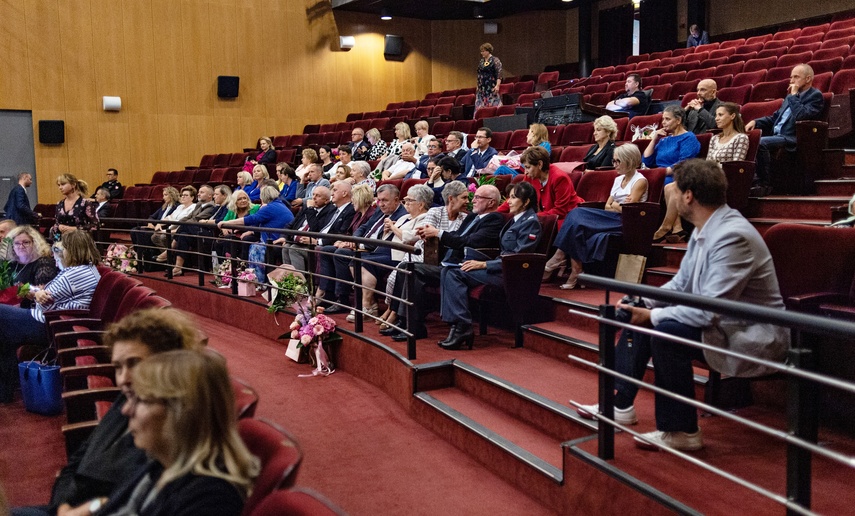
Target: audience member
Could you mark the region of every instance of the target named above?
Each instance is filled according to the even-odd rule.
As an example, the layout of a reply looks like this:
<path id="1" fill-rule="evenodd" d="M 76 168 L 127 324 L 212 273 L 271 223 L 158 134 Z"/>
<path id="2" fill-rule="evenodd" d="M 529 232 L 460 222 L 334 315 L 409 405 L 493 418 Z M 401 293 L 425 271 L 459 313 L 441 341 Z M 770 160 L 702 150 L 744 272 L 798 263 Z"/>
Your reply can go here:
<path id="1" fill-rule="evenodd" d="M 702 30 L 697 24 L 692 24 L 689 29 L 689 34 L 686 45 L 687 48 L 696 47 L 701 45 L 705 45 L 709 43 L 709 36 L 706 30 Z"/>
<path id="2" fill-rule="evenodd" d="M 245 162 L 242 170 L 248 172 L 253 172 L 257 165 L 262 165 L 276 163 L 277 155 L 272 140 L 268 137 L 261 137 L 259 140 L 259 151 L 254 159 L 248 157 Z"/>
<path id="3" fill-rule="evenodd" d="M 167 216 L 162 219 L 164 223 L 171 222 L 177 222 L 187 217 L 191 216 L 196 206 L 194 201 L 196 197 L 197 191 L 193 186 L 186 186 L 181 189 L 180 197 L 180 204 Z M 177 231 L 179 226 L 175 224 L 166 225 L 158 223 L 154 228 L 154 234 L 151 235 L 151 241 L 155 246 L 165 250 L 156 257 L 156 261 L 162 263 L 167 261 L 168 257 L 167 253 L 168 239 L 167 233 L 173 234 Z"/>
<path id="4" fill-rule="evenodd" d="M 732 103 L 722 103 L 718 108 L 715 115 L 716 126 L 722 131 L 711 138 L 707 159 L 720 164 L 727 161 L 742 160 L 746 158 L 749 145 L 749 139 L 745 132 L 745 127 L 741 117 L 739 105 Z M 676 201 L 676 187 L 673 182 L 666 185 L 664 189 L 664 197 L 667 209 L 666 214 L 660 227 L 653 236 L 654 242 L 668 241 L 670 243 L 676 243 L 685 242 L 688 237 L 688 232 L 682 229 L 682 221 L 678 215 Z"/>
<path id="5" fill-rule="evenodd" d="M 642 80 L 640 74 L 632 73 L 627 76 L 625 87 L 625 93 L 620 94 L 613 100 L 606 105 L 605 109 L 611 111 L 627 113 L 630 118 L 637 115 L 645 115 L 649 106 L 650 100 L 649 96 L 642 90 Z"/>
<path id="6" fill-rule="evenodd" d="M 711 79 L 704 79 L 699 82 L 697 88 L 697 97 L 689 102 L 686 106 L 686 115 L 685 126 L 687 130 L 697 134 L 701 134 L 715 127 L 715 116 L 717 108 L 721 103 L 717 97 L 717 85 L 715 81 Z"/>
<path id="7" fill-rule="evenodd" d="M 441 144 L 439 140 L 432 136 L 427 145 L 426 153 L 422 154 L 418 159 L 416 167 L 409 172 L 405 177 L 405 179 L 413 178 L 417 179 L 430 177 L 427 170 L 427 164 L 430 159 L 443 156 L 441 149 Z"/>
<path id="8" fill-rule="evenodd" d="M 429 134 L 429 125 L 427 121 L 423 120 L 419 120 L 414 125 L 417 135 L 409 140 L 416 146 L 416 151 L 417 157 L 427 153 L 427 147 L 430 141 L 435 140 L 434 136 Z"/>
<path id="9" fill-rule="evenodd" d="M 133 390 L 128 393 L 121 413 L 128 418 L 128 428 L 136 447 L 144 451 L 151 460 L 106 498 L 100 498 L 78 508 L 58 511 L 59 516 L 96 513 L 111 514 L 202 514 L 224 516 L 239 516 L 259 469 L 258 459 L 252 456 L 238 434 L 234 405 L 234 396 L 224 358 L 209 351 L 177 350 L 156 354 L 144 360 L 136 367 Z"/>
<path id="10" fill-rule="evenodd" d="M 394 156 L 401 156 L 404 144 L 411 140 L 412 136 L 411 137 L 410 126 L 405 122 L 399 122 L 394 128 L 396 139 L 391 142 L 385 155 L 385 157 Z"/>
<path id="11" fill-rule="evenodd" d="M 352 153 L 350 147 L 346 145 L 341 145 L 337 147 L 338 157 L 338 161 L 335 162 L 333 168 L 328 172 L 329 179 L 332 179 L 336 174 L 339 167 L 344 166 L 349 166 L 352 161 Z"/>
<path id="12" fill-rule="evenodd" d="M 296 215 L 288 228 L 296 231 L 307 232 L 319 232 L 330 220 L 336 211 L 336 206 L 330 203 L 331 193 L 330 188 L 319 186 L 313 190 L 312 198 Z M 283 235 L 271 242 L 276 245 L 283 245 L 282 253 L 282 264 L 289 264 L 299 271 L 308 271 L 308 253 L 306 249 L 309 237 Z"/>
<path id="13" fill-rule="evenodd" d="M 329 145 L 321 145 L 318 149 L 318 154 L 321 166 L 322 166 L 325 177 L 329 179 L 330 175 L 329 173 L 336 164 L 336 163 L 333 159 L 332 150 Z"/>
<path id="14" fill-rule="evenodd" d="M 520 157 L 525 169 L 525 176 L 523 181 L 531 184 L 539 194 L 536 200 L 540 203 L 534 207 L 544 215 L 556 215 L 559 228 L 568 213 L 584 201 L 576 192 L 572 182 L 568 174 L 554 166 L 550 164 L 550 155 L 544 147 L 538 146 L 527 148 Z M 504 213 L 509 212 L 511 205 L 510 199 L 499 207 L 498 211 Z"/>
<path id="15" fill-rule="evenodd" d="M 236 185 L 236 191 L 240 190 L 246 192 L 249 196 L 249 194 L 253 188 L 253 175 L 246 171 L 242 171 L 237 174 Z"/>
<path id="16" fill-rule="evenodd" d="M 102 188 L 106 188 L 109 193 L 109 199 L 123 199 L 124 188 L 118 180 L 118 171 L 114 168 L 110 168 L 106 171 L 107 180 L 99 186 Z M 95 193 L 97 194 L 97 188 Z"/>
<path id="17" fill-rule="evenodd" d="M 331 236 L 318 240 L 316 251 L 323 251 L 316 256 L 319 261 L 320 276 L 318 280 L 315 296 L 320 299 L 324 299 L 336 301 L 336 283 L 331 278 L 335 278 L 335 266 L 332 254 L 345 242 L 335 240 L 336 235 L 350 235 L 372 217 L 376 211 L 373 191 L 365 184 L 353 186 L 350 195 L 350 203 L 340 206 L 341 214 L 326 232 Z M 336 189 L 334 185 L 333 202 L 336 202 Z"/>
<path id="18" fill-rule="evenodd" d="M 472 349 L 474 337 L 471 314 L 469 310 L 469 289 L 479 285 L 490 285 L 501 286 L 503 282 L 501 255 L 530 252 L 535 249 L 541 237 L 541 226 L 537 216 L 537 191 L 529 182 L 519 182 L 513 189 L 509 197 L 510 213 L 513 217 L 503 228 L 500 235 L 500 256 L 490 260 L 481 253 L 476 251 L 466 257 L 459 267 L 443 267 L 441 281 L 442 320 L 452 325 L 449 337 L 438 344 L 443 348 L 450 350 L 459 349 L 465 342 Z"/>
<path id="19" fill-rule="evenodd" d="M 463 145 L 465 137 L 463 133 L 458 131 L 450 131 L 445 139 L 445 155 L 451 157 L 459 162 L 463 159 L 467 152 Z"/>
<path id="20" fill-rule="evenodd" d="M 256 213 L 230 221 L 223 221 L 218 224 L 221 229 L 223 225 L 259 227 L 266 228 L 281 229 L 286 227 L 293 221 L 294 216 L 290 209 L 279 199 L 279 192 L 274 186 L 265 186 L 261 192 L 261 207 Z M 279 238 L 279 233 L 261 232 L 259 242 L 250 245 L 248 256 L 249 265 L 255 269 L 257 281 L 262 284 L 266 282 L 266 275 L 265 271 L 266 263 L 266 244 Z M 316 164 L 311 168 L 309 173 L 320 175 L 320 166 Z M 256 290 L 264 290 L 260 284 Z"/>
<path id="21" fill-rule="evenodd" d="M 763 132 L 757 156 L 757 189 L 754 194 L 764 196 L 771 194 L 771 152 L 783 149 L 793 152 L 796 148 L 796 121 L 816 119 L 823 110 L 824 100 L 821 92 L 812 86 L 814 75 L 813 70 L 808 64 L 799 64 L 794 67 L 791 73 L 790 84 L 781 107 L 771 115 L 750 121 L 746 125 L 747 133 L 756 128 Z"/>
<path id="22" fill-rule="evenodd" d="M 386 229 L 385 222 L 387 218 L 396 221 L 406 214 L 406 210 L 399 202 L 399 190 L 394 185 L 385 184 L 378 187 L 376 200 L 377 210 L 368 220 L 354 231 L 353 236 L 369 239 L 386 240 L 391 240 L 393 234 Z M 351 288 L 347 282 L 353 282 L 353 277 L 351 271 L 351 263 L 357 247 L 353 242 L 343 242 L 339 241 L 331 246 L 325 246 L 321 249 L 326 252 L 333 253 L 334 276 L 336 280 L 334 297 L 343 305 L 348 305 Z M 389 248 L 373 246 L 369 244 L 359 244 L 358 248 L 366 252 L 361 254 L 360 258 L 367 259 L 384 254 L 391 256 Z M 327 311 L 334 313 L 344 311 L 340 306 L 334 305 Z M 323 297 L 329 299 L 333 298 L 328 290 Z M 322 260 L 321 273 L 330 276 L 324 272 L 325 268 Z M 326 269 L 329 273 L 329 265 L 328 263 Z M 376 309 L 372 315 L 377 315 Z"/>
<path id="23" fill-rule="evenodd" d="M 464 259 L 464 247 L 470 247 L 474 249 L 499 248 L 499 235 L 504 223 L 504 217 L 496 211 L 501 201 L 501 194 L 494 185 L 481 185 L 476 191 L 472 200 L 472 212 L 455 231 L 442 229 L 434 225 L 427 224 L 418 231 L 419 237 L 424 240 L 431 238 L 438 238 L 441 249 L 441 266 L 422 263 L 415 264 L 415 290 L 406 297 L 414 302 L 413 317 L 410 327 L 415 329 L 417 335 L 426 334 L 424 322 L 430 307 L 426 301 L 425 286 L 439 287 L 443 268 L 459 266 Z"/>
<path id="24" fill-rule="evenodd" d="M 330 188 L 331 184 L 328 180 L 323 177 L 323 170 L 320 164 L 314 163 L 307 167 L 304 178 L 305 186 L 302 191 L 298 191 L 298 197 L 290 205 L 296 208 L 306 205 L 312 197 L 312 193 L 315 188 L 319 186 Z"/>
<path id="25" fill-rule="evenodd" d="M 405 142 L 402 148 L 400 158 L 395 161 L 389 168 L 382 171 L 381 177 L 383 180 L 402 179 L 416 167 L 416 152 L 415 145 L 410 142 Z"/>
<path id="26" fill-rule="evenodd" d="M 6 238 L 9 232 L 16 227 L 15 221 L 10 219 L 0 219 L 0 261 L 8 261 L 12 259 L 12 248 L 11 239 Z"/>
<path id="27" fill-rule="evenodd" d="M 264 182 L 270 178 L 266 166 L 262 165 L 256 165 L 252 171 L 252 175 L 253 181 L 250 186 L 248 192 L 250 199 L 254 202 L 260 200 L 260 192 L 264 185 Z"/>
<path id="28" fill-rule="evenodd" d="M 56 277 L 59 272 L 56 262 L 51 252 L 50 246 L 39 232 L 30 225 L 16 226 L 6 236 L 11 240 L 13 252 L 12 260 L 10 264 L 12 285 L 18 285 L 29 284 L 40 289 Z M 31 307 L 31 302 L 37 289 L 33 289 L 19 306 L 26 308 Z"/>
<path id="29" fill-rule="evenodd" d="M 62 235 L 75 230 L 92 231 L 98 227 L 98 221 L 96 204 L 86 199 L 89 187 L 85 181 L 77 179 L 74 175 L 66 173 L 57 177 L 57 184 L 63 199 L 58 202 L 56 210 L 56 222 L 50 230 L 50 239 L 54 241 L 60 240 Z"/>
<path id="30" fill-rule="evenodd" d="M 218 222 L 218 226 L 221 230 L 224 238 L 215 243 L 214 250 L 218 257 L 224 257 L 228 255 L 234 255 L 246 258 L 248 256 L 249 246 L 252 242 L 258 241 L 258 235 L 251 231 L 247 231 L 236 228 L 228 228 Z M 228 210 L 222 222 L 228 222 L 253 215 L 259 210 L 260 205 L 251 202 L 247 193 L 242 190 L 236 190 L 230 197 L 229 202 L 227 206 Z M 232 246 L 237 241 L 241 242 L 237 249 L 233 250 Z"/>
<path id="31" fill-rule="evenodd" d="M 199 335 L 191 320 L 181 312 L 173 309 L 148 309 L 135 312 L 108 327 L 102 338 L 103 344 L 109 348 L 112 356 L 112 364 L 116 370 L 116 385 L 121 389 L 121 393 L 101 419 L 87 440 L 68 458 L 68 462 L 59 473 L 55 481 L 49 507 L 40 508 L 51 514 L 61 505 L 76 506 L 92 499 L 109 496 L 117 486 L 130 479 L 147 461 L 145 451 L 134 446 L 134 438 L 128 430 L 128 418 L 121 412 L 134 388 L 134 375 L 138 363 L 152 355 L 172 350 L 201 348 Z"/>
<path id="32" fill-rule="evenodd" d="M 332 176 L 330 180 L 331 184 L 340 181 L 346 181 L 350 183 L 351 175 L 351 170 L 349 166 L 345 165 L 341 165 L 337 167 L 336 166 L 333 177 Z"/>
<path id="33" fill-rule="evenodd" d="M 367 159 L 369 150 L 372 148 L 372 144 L 365 139 L 365 132 L 362 128 L 354 127 L 351 134 L 351 141 L 350 146 L 354 160 L 363 160 Z"/>
<path id="34" fill-rule="evenodd" d="M 301 151 L 301 163 L 294 172 L 303 183 L 306 172 L 311 165 L 319 162 L 319 157 L 314 149 L 306 148 Z M 299 192 L 297 197 L 300 197 Z"/>
<path id="35" fill-rule="evenodd" d="M 371 145 L 370 152 L 360 160 L 379 160 L 388 153 L 389 148 L 386 142 L 382 139 L 380 131 L 375 128 L 373 128 L 368 131 L 367 136 L 368 141 Z"/>
<path id="36" fill-rule="evenodd" d="M 720 167 L 711 161 L 695 159 L 679 164 L 675 169 L 679 214 L 695 226 L 686 254 L 675 277 L 660 288 L 713 298 L 734 300 L 781 310 L 785 310 L 771 255 L 758 231 L 740 213 L 726 205 L 726 179 Z M 703 310 L 644 299 L 646 307 L 618 306 L 631 312 L 633 325 L 652 327 L 658 332 L 773 361 L 783 361 L 789 346 L 789 330 L 764 323 L 745 321 Z M 703 360 L 714 370 L 731 377 L 752 377 L 774 372 L 764 366 L 673 342 L 660 337 L 650 338 L 637 332 L 631 349 L 617 348 L 617 353 L 630 355 L 616 360 L 616 364 L 627 364 L 619 372 L 640 379 L 646 369 L 638 366 L 652 353 L 657 387 L 691 399 L 695 396 L 692 360 Z M 697 423 L 697 409 L 671 398 L 656 394 L 656 431 L 642 435 L 647 443 L 636 438 L 639 447 L 669 447 L 687 452 L 703 448 L 702 435 Z M 636 419 L 633 404 L 635 392 L 622 395 L 619 389 L 616 403 L 626 421 Z M 597 406 L 585 407 L 596 412 Z"/>
<path id="37" fill-rule="evenodd" d="M 490 146 L 492 138 L 492 132 L 488 127 L 483 127 L 477 130 L 473 147 L 467 153 L 461 161 L 461 166 L 463 177 L 473 177 L 480 174 L 482 170 L 486 168 L 492 157 L 498 154 L 497 150 Z"/>
<path id="38" fill-rule="evenodd" d="M 456 181 L 448 183 L 443 189 L 442 196 L 445 200 L 444 205 L 435 207 L 429 209 L 424 219 L 421 227 L 430 226 L 441 232 L 454 232 L 458 230 L 469 215 L 463 212 L 469 201 L 469 194 L 466 184 Z M 391 325 L 405 328 L 407 307 L 391 297 L 387 310 L 381 317 L 382 321 L 380 334 L 392 336 L 394 341 L 406 341 L 408 336 Z M 386 292 L 391 296 L 402 298 L 406 289 L 406 281 L 398 281 L 397 270 L 391 273 L 387 281 Z M 424 252 L 416 255 L 410 254 L 404 256 L 397 269 L 403 269 L 402 264 L 411 261 L 422 265 L 425 259 L 424 248 L 425 240 L 420 237 L 415 242 L 415 246 Z M 418 324 L 413 328 L 417 339 L 428 336 L 423 324 Z M 437 281 L 439 278 L 439 271 L 437 270 Z"/>
<path id="39" fill-rule="evenodd" d="M 665 184 L 672 182 L 673 166 L 687 159 L 696 157 L 700 151 L 700 143 L 694 134 L 686 130 L 684 123 L 686 115 L 684 110 L 678 105 L 668 105 L 662 113 L 662 127 L 653 133 L 652 138 L 644 152 L 642 160 L 645 166 L 650 168 L 659 167 L 666 167 L 666 175 Z"/>
<path id="40" fill-rule="evenodd" d="M 109 218 L 112 213 L 112 209 L 109 203 L 110 199 L 110 191 L 103 187 L 98 187 L 94 197 L 96 204 L 96 211 L 99 221 L 105 218 Z"/>
<path id="41" fill-rule="evenodd" d="M 493 106 L 500 106 L 502 103 L 499 91 L 502 80 L 502 64 L 498 57 L 492 56 L 493 46 L 489 43 L 483 43 L 479 49 L 481 57 L 479 61 L 477 69 L 477 81 L 475 111 L 482 107 Z"/>
<path id="42" fill-rule="evenodd" d="M 28 173 L 20 173 L 17 177 L 17 183 L 10 192 L 6 203 L 4 207 L 5 216 L 19 225 L 36 225 L 38 222 L 39 215 L 32 210 L 30 206 L 30 202 L 26 191 L 32 184 L 32 175 Z"/>
<path id="43" fill-rule="evenodd" d="M 601 261 L 605 258 L 609 236 L 622 234 L 622 205 L 627 203 L 644 202 L 648 199 L 648 180 L 637 171 L 641 161 L 640 150 L 634 145 L 628 144 L 615 149 L 613 163 L 618 174 L 614 182 L 604 209 L 588 208 L 577 208 L 570 211 L 555 241 L 555 245 L 558 249 L 545 268 L 546 274 L 550 274 L 555 268 L 566 266 L 566 257 L 570 258 L 571 272 L 566 282 L 559 287 L 562 289 L 572 289 L 576 286 L 577 278 L 583 271 L 583 264 Z"/>
<path id="44" fill-rule="evenodd" d="M 96 267 L 100 262 L 100 254 L 88 232 L 80 230 L 72 230 L 63 234 L 62 247 L 56 249 L 58 262 L 61 272 L 42 289 L 35 291 L 33 297 L 35 304 L 30 309 L 0 304 L 0 341 L 2 356 L 0 356 L 0 403 L 11 403 L 15 380 L 18 376 L 16 354 L 17 348 L 28 344 L 43 349 L 49 346 L 45 325 L 44 310 L 88 309 L 96 286 L 100 278 Z"/>
<path id="45" fill-rule="evenodd" d="M 351 179 L 354 186 L 365 185 L 369 188 L 372 193 L 376 190 L 376 182 L 371 176 L 371 172 L 370 165 L 365 161 L 353 161 L 351 167 Z"/>
<path id="46" fill-rule="evenodd" d="M 549 153 L 551 153 L 551 145 L 548 140 L 548 130 L 545 125 L 538 123 L 530 125 L 526 140 L 529 146 L 541 146 Z M 509 175 L 516 176 L 522 169 L 518 170 L 506 165 L 501 165 L 495 170 L 494 175 Z"/>
<path id="47" fill-rule="evenodd" d="M 593 124 L 593 135 L 594 143 L 589 150 L 583 160 L 586 164 L 586 170 L 592 170 L 602 167 L 608 167 L 612 166 L 612 159 L 615 148 L 615 143 L 618 128 L 614 120 L 607 114 L 596 119 Z"/>
<path id="48" fill-rule="evenodd" d="M 151 236 L 156 229 L 157 221 L 165 221 L 172 220 L 168 218 L 176 209 L 181 201 L 179 192 L 176 188 L 169 186 L 164 188 L 163 193 L 163 203 L 159 209 L 148 218 L 149 222 L 144 226 L 140 226 L 133 228 L 130 232 L 130 237 L 139 258 L 144 262 L 151 259 L 151 250 L 149 247 L 152 241 Z"/>
<path id="49" fill-rule="evenodd" d="M 293 168 L 287 163 L 282 162 L 277 164 L 276 168 L 279 181 L 278 187 L 280 191 L 280 197 L 285 204 L 289 206 L 296 198 L 297 192 L 300 182 Z"/>
<path id="50" fill-rule="evenodd" d="M 407 196 L 402 200 L 407 213 L 394 221 L 389 218 L 385 219 L 383 237 L 396 243 L 402 243 L 412 245 L 418 240 L 416 230 L 423 226 L 425 217 L 432 204 L 433 196 L 433 190 L 423 185 L 415 185 L 408 190 Z M 391 275 L 391 270 L 383 266 L 396 266 L 408 256 L 402 251 L 379 248 L 362 256 L 367 261 L 362 264 L 362 289 L 363 308 L 366 312 L 376 316 L 379 311 L 373 290 L 377 288 L 379 282 Z M 355 311 L 346 318 L 350 322 L 355 322 Z"/>
<path id="51" fill-rule="evenodd" d="M 203 227 L 189 225 L 177 225 L 171 245 L 172 250 L 176 250 L 175 263 L 172 274 L 180 276 L 184 274 L 183 269 L 184 263 L 191 245 L 191 241 L 207 233 Z M 219 207 L 214 201 L 214 189 L 208 184 L 200 186 L 197 196 L 198 201 L 190 214 L 178 220 L 182 222 L 189 222 L 196 223 L 210 220 Z"/>

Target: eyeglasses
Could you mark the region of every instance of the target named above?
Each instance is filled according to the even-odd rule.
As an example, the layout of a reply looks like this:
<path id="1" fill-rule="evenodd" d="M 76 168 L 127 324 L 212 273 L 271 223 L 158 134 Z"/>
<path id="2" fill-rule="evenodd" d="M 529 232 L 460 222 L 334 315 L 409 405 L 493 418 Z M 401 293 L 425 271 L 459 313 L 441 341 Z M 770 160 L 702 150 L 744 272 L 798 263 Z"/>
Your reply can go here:
<path id="1" fill-rule="evenodd" d="M 433 148 L 437 149 L 441 147 L 438 145 L 429 145 L 428 148 Z"/>
<path id="2" fill-rule="evenodd" d="M 58 246 L 53 246 L 52 248 L 52 252 L 56 254 L 60 254 L 63 252 L 63 248 Z"/>
<path id="3" fill-rule="evenodd" d="M 474 194 L 473 199 L 484 200 L 490 200 L 493 198 L 486 196 L 475 195 Z"/>
<path id="4" fill-rule="evenodd" d="M 33 241 L 17 241 L 13 243 L 13 247 L 20 248 L 26 247 L 30 247 L 33 245 Z"/>

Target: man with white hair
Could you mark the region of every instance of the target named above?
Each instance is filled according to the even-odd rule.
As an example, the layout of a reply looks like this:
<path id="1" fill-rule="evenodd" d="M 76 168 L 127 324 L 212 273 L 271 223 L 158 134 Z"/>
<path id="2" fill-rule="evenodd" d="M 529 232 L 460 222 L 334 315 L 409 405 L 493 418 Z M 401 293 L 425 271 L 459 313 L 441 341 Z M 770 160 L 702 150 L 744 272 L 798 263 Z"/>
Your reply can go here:
<path id="1" fill-rule="evenodd" d="M 404 178 L 412 169 L 416 167 L 416 161 L 415 154 L 416 150 L 414 144 L 410 142 L 406 142 L 402 146 L 401 156 L 390 168 L 382 172 L 382 176 L 383 180 L 398 179 Z"/>

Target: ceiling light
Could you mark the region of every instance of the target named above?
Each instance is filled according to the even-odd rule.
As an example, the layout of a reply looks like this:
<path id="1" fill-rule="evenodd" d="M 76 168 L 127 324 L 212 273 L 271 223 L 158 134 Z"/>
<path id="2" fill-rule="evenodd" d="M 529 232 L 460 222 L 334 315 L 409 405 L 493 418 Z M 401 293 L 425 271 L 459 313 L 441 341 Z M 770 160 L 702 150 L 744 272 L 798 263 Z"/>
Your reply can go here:
<path id="1" fill-rule="evenodd" d="M 392 16 L 388 8 L 382 8 L 380 16 L 381 20 L 387 21 L 392 19 Z"/>

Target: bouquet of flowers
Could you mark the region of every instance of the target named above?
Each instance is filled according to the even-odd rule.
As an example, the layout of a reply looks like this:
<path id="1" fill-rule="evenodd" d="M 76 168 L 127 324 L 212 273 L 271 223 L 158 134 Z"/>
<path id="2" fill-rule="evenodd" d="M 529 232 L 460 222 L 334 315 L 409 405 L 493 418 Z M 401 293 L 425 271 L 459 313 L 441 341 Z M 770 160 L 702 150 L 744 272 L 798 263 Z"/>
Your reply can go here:
<path id="1" fill-rule="evenodd" d="M 109 245 L 106 253 L 105 260 L 106 264 L 115 270 L 126 273 L 136 273 L 138 264 L 137 261 L 137 253 L 132 247 L 117 243 Z"/>
<path id="2" fill-rule="evenodd" d="M 232 263 L 230 259 L 225 259 L 219 264 L 213 282 L 219 288 L 227 288 L 230 286 L 232 278 Z"/>
<path id="3" fill-rule="evenodd" d="M 239 282 L 243 282 L 247 283 L 256 282 L 258 278 L 257 277 L 254 268 L 243 268 L 238 271 L 237 278 Z"/>
<path id="4" fill-rule="evenodd" d="M 329 376 L 335 372 L 334 366 L 324 346 L 325 339 L 328 345 L 332 337 L 340 338 L 335 332 L 337 322 L 323 314 L 323 308 L 317 306 L 313 301 L 305 305 L 300 305 L 296 316 L 290 327 L 292 343 L 296 341 L 295 346 L 298 351 L 306 347 L 309 351 L 309 356 L 315 368 L 310 375 L 299 375 L 302 376 Z"/>
<path id="5" fill-rule="evenodd" d="M 272 291 L 272 297 L 268 309 L 268 313 L 275 314 L 288 308 L 303 299 L 308 295 L 308 285 L 301 275 L 293 273 L 282 275 L 271 273 L 267 276 L 273 286 Z"/>

